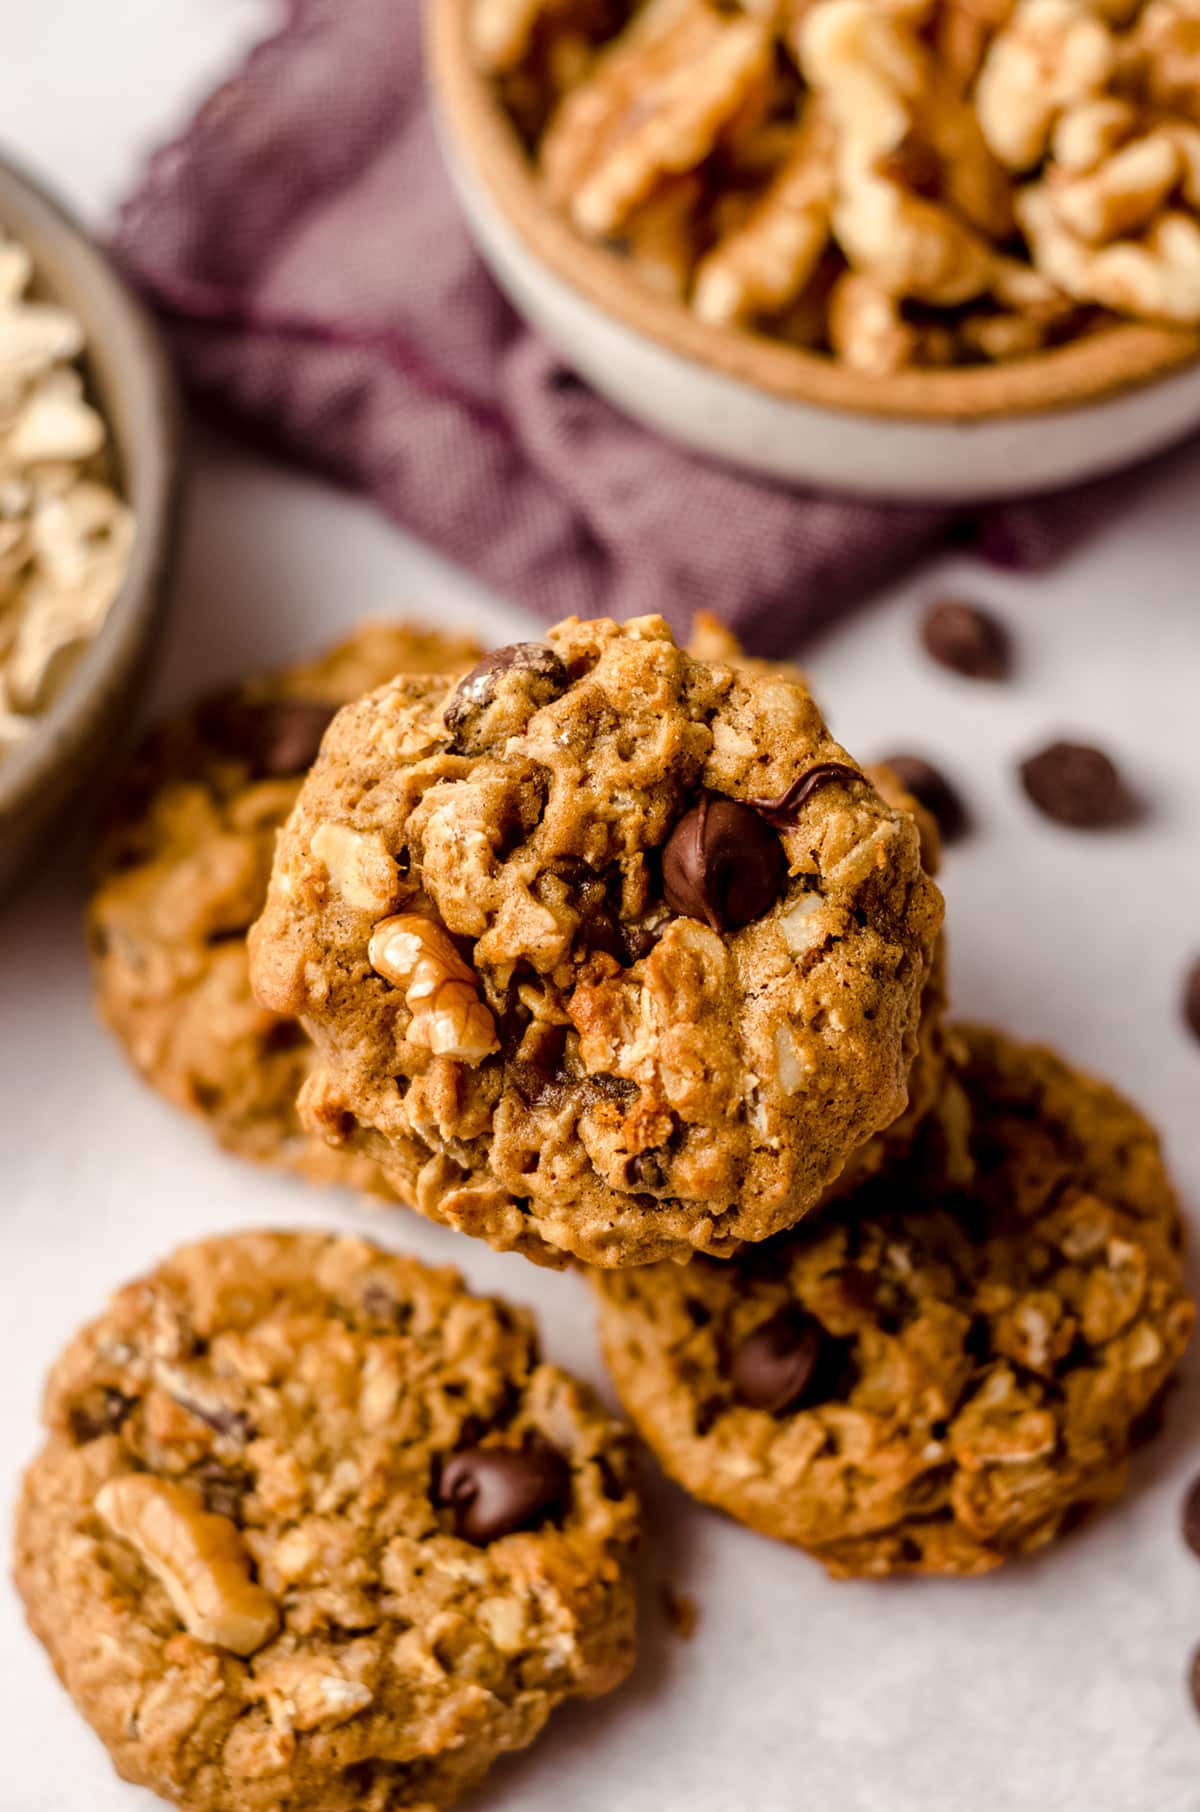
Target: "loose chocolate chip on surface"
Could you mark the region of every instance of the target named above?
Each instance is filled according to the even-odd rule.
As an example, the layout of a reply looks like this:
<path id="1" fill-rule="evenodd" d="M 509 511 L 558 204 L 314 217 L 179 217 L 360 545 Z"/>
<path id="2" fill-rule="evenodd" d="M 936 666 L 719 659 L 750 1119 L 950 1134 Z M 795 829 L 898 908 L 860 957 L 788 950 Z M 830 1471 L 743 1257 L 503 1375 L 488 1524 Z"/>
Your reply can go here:
<path id="1" fill-rule="evenodd" d="M 763 915 L 778 896 L 785 876 L 785 859 L 779 839 L 760 814 L 747 805 L 707 791 L 676 823 L 663 849 L 663 879 L 665 900 L 675 913 L 700 919 L 716 931 L 736 930 Z"/>
<path id="2" fill-rule="evenodd" d="M 799 1406 L 818 1368 L 824 1333 L 819 1323 L 797 1307 L 779 1310 L 745 1339 L 734 1354 L 731 1380 L 742 1404 L 776 1414 Z"/>
<path id="3" fill-rule="evenodd" d="M 214 701 L 202 721 L 202 729 L 224 748 L 245 762 L 258 778 L 288 778 L 304 774 L 316 759 L 323 736 L 338 708 L 325 702 L 296 699 L 281 700 L 255 705 L 235 697 Z"/>
<path id="4" fill-rule="evenodd" d="M 933 659 L 963 676 L 975 679 L 997 680 L 1006 677 L 1010 666 L 1010 647 L 1006 630 L 996 619 L 977 607 L 961 601 L 947 600 L 933 604 L 922 619 L 921 634 L 923 645 Z"/>
<path id="5" fill-rule="evenodd" d="M 1196 1037 L 1200 1040 L 1200 959 L 1192 967 L 1185 982 L 1183 1001 L 1183 1009 L 1185 1022 Z"/>
<path id="6" fill-rule="evenodd" d="M 904 786 L 933 817 L 943 840 L 948 843 L 961 839 L 969 827 L 969 819 L 961 796 L 942 772 L 925 758 L 909 754 L 894 754 L 883 757 L 886 765 L 890 767 Z"/>
<path id="7" fill-rule="evenodd" d="M 1200 1477 L 1196 1477 L 1186 1495 L 1183 1510 L 1182 1525 L 1185 1541 L 1196 1555 L 1200 1557 Z"/>
<path id="8" fill-rule="evenodd" d="M 1020 768 L 1020 776 L 1028 798 L 1045 815 L 1063 825 L 1084 829 L 1108 828 L 1124 822 L 1132 815 L 1132 802 L 1119 773 L 1109 757 L 1099 748 L 1062 741 L 1051 744 L 1025 761 Z"/>
<path id="9" fill-rule="evenodd" d="M 749 802 L 759 815 L 778 828 L 787 828 L 795 824 L 801 810 L 811 796 L 824 785 L 842 782 L 850 783 L 863 778 L 857 769 L 849 765 L 835 762 L 818 763 L 807 771 L 775 799 L 753 799 Z"/>
<path id="10" fill-rule="evenodd" d="M 521 693 L 529 715 L 567 690 L 571 680 L 563 662 L 548 645 L 540 643 L 515 643 L 499 648 L 487 655 L 458 682 L 444 710 L 443 720 L 453 748 L 461 753 L 476 753 L 487 741 L 487 714 L 508 685 Z"/>
<path id="11" fill-rule="evenodd" d="M 285 700 L 270 706 L 265 714 L 267 734 L 262 746 L 261 764 L 266 776 L 286 777 L 305 773 L 316 759 L 324 734 L 337 712 L 334 706 L 317 701 Z"/>
<path id="12" fill-rule="evenodd" d="M 436 1500 L 453 1511 L 457 1535 L 477 1545 L 485 1545 L 513 1532 L 533 1526 L 565 1507 L 570 1491 L 569 1468 L 559 1452 L 547 1443 L 541 1442 L 519 1449 L 488 1447 L 466 1448 L 451 1455 L 442 1465 Z"/>

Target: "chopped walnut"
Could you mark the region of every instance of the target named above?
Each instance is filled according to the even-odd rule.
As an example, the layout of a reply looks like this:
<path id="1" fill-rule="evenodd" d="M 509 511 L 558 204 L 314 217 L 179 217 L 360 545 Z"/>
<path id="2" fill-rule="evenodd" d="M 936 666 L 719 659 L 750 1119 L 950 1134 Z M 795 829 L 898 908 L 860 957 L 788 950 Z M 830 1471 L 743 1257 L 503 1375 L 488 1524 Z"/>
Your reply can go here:
<path id="1" fill-rule="evenodd" d="M 85 396 L 84 380 L 75 363 L 85 350 L 81 324 L 63 307 L 25 295 L 35 273 L 25 248 L 0 234 L 0 754 L 27 736 L 62 688 L 82 647 L 99 631 L 123 583 L 134 540 L 133 516 L 110 482 L 106 423 Z"/>
<path id="2" fill-rule="evenodd" d="M 379 833 L 364 833 L 343 825 L 325 823 L 318 827 L 312 839 L 313 854 L 325 865 L 332 883 L 348 905 L 365 912 L 383 913 L 396 902 L 398 875 L 397 867 Z"/>
<path id="3" fill-rule="evenodd" d="M 716 326 L 757 329 L 876 375 L 911 367 L 1027 358 L 1100 322 L 1096 309 L 1190 325 L 1200 321 L 1193 266 L 1200 223 L 1200 21 L 1193 0 L 739 0 L 609 0 L 609 19 L 565 80 L 543 74 L 545 34 L 565 46 L 582 0 L 476 0 L 476 30 L 492 43 L 501 18 L 518 71 L 545 91 L 531 145 L 549 194 L 583 232 L 622 250 L 644 283 Z M 528 32 L 543 34 L 537 54 L 511 49 Z"/>
<path id="4" fill-rule="evenodd" d="M 107 1481 L 96 1495 L 95 1511 L 117 1538 L 130 1544 L 164 1587 L 179 1618 L 191 1636 L 244 1656 L 252 1654 L 272 1638 L 279 1623 L 278 1603 L 251 1576 L 249 1553 L 235 1524 L 205 1510 L 197 1496 L 183 1486 L 145 1474 L 130 1474 Z"/>
<path id="5" fill-rule="evenodd" d="M 582 232 L 601 236 L 616 233 L 662 178 L 694 170 L 767 86 L 771 46 L 767 25 L 736 11 L 724 13 L 700 0 L 653 0 L 556 111 L 541 142 L 541 164 L 550 196 L 567 209 Z"/>
<path id="6" fill-rule="evenodd" d="M 408 1042 L 428 1049 L 437 1056 L 454 1058 L 474 1066 L 499 1047 L 491 1012 L 480 998 L 477 978 L 459 954 L 448 933 L 433 920 L 414 914 L 399 914 L 383 920 L 374 928 L 369 945 L 369 959 L 376 972 L 394 985 L 405 989 L 405 1002 L 413 1015 L 406 1034 Z"/>

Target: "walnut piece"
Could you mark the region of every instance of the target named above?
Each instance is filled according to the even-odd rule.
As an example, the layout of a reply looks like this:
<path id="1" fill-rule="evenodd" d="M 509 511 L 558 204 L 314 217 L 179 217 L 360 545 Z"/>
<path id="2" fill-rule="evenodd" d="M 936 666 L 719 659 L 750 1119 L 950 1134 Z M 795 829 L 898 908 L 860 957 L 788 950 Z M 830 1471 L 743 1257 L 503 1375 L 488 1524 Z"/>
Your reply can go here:
<path id="1" fill-rule="evenodd" d="M 328 822 L 318 826 L 312 838 L 312 852 L 325 866 L 334 885 L 348 905 L 366 912 L 383 913 L 397 901 L 398 870 L 379 833 L 359 832 L 348 826 Z"/>
<path id="2" fill-rule="evenodd" d="M 473 1066 L 499 1048 L 492 1013 L 479 997 L 477 977 L 461 957 L 448 933 L 437 922 L 413 913 L 390 916 L 376 925 L 369 941 L 368 956 L 373 969 L 390 983 L 405 990 L 405 1001 L 413 1016 L 406 1034 L 407 1040 L 440 1056 L 455 1058 Z"/>
<path id="3" fill-rule="evenodd" d="M 250 1557 L 238 1529 L 229 1519 L 206 1512 L 196 1494 L 181 1485 L 146 1474 L 130 1474 L 109 1480 L 96 1495 L 95 1510 L 116 1537 L 129 1543 L 164 1587 L 178 1616 L 192 1636 L 245 1657 L 256 1652 L 275 1634 L 280 1617 L 277 1602 L 252 1578 Z"/>
<path id="4" fill-rule="evenodd" d="M 629 28 L 597 62 L 593 71 L 558 107 L 542 140 L 541 161 L 548 191 L 585 233 L 601 236 L 615 234 L 664 176 L 683 174 L 703 162 L 721 135 L 766 88 L 772 44 L 766 23 L 736 11 L 726 14 L 700 0 L 652 0 Z"/>
<path id="5" fill-rule="evenodd" d="M 503 99 L 517 77 L 542 95 L 516 111 L 549 196 L 583 233 L 620 249 L 645 287 L 680 301 L 708 324 L 766 333 L 873 375 L 914 368 L 1018 360 L 1105 324 L 1099 310 L 1186 325 L 1200 324 L 1200 0 L 607 0 L 473 0 L 480 63 L 494 72 L 497 42 L 504 46 Z M 572 42 L 583 29 L 585 43 L 572 72 L 550 74 L 546 47 Z"/>
<path id="6" fill-rule="evenodd" d="M 0 233 L 0 754 L 27 736 L 61 690 L 82 647 L 99 631 L 124 581 L 135 535 L 132 514 L 108 481 L 106 423 L 85 397 L 83 378 L 75 363 L 84 351 L 83 328 L 67 310 L 51 302 L 28 300 L 26 291 L 34 276 L 32 259 L 21 245 Z"/>

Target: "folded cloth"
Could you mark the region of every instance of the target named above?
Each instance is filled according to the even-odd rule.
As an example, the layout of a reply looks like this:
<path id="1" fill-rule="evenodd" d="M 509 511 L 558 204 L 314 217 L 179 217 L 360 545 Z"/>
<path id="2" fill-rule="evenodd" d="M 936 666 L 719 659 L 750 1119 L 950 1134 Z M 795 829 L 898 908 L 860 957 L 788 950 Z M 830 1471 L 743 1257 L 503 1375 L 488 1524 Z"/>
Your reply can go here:
<path id="1" fill-rule="evenodd" d="M 1010 566 L 1044 566 L 1113 506 L 1115 481 L 969 518 L 950 508 L 880 505 L 757 481 L 693 456 L 629 421 L 578 382 L 503 301 L 472 250 L 438 156 L 423 79 L 418 0 L 291 0 L 285 22 L 205 104 L 180 137 L 157 153 L 119 218 L 115 250 L 166 325 L 191 392 L 259 438 L 366 493 L 406 527 L 469 567 L 500 592 L 546 616 L 663 613 L 684 629 L 699 605 L 717 612 L 756 650 L 779 653 L 913 560 L 952 538 L 972 541 Z"/>

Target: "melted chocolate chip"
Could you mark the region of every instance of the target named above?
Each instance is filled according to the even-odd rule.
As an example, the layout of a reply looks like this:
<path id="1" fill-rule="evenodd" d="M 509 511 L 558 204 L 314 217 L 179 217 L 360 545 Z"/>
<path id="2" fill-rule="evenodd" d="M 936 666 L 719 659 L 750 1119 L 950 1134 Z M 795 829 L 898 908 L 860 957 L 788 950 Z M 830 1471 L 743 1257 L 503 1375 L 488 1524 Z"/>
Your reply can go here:
<path id="1" fill-rule="evenodd" d="M 1185 982 L 1183 998 L 1183 1011 L 1185 1022 L 1194 1035 L 1200 1040 L 1200 961 L 1196 961 Z"/>
<path id="2" fill-rule="evenodd" d="M 753 799 L 749 802 L 760 816 L 778 828 L 789 828 L 797 822 L 801 810 L 811 796 L 824 785 L 842 782 L 850 783 L 864 778 L 856 768 L 843 763 L 827 762 L 815 765 L 803 774 L 775 799 Z"/>
<path id="3" fill-rule="evenodd" d="M 534 1527 L 565 1508 L 570 1494 L 570 1472 L 561 1454 L 546 1442 L 536 1441 L 520 1449 L 476 1446 L 453 1453 L 442 1465 L 437 1486 L 437 1503 L 452 1510 L 456 1533 L 465 1540 L 481 1546 L 523 1529 Z"/>
<path id="4" fill-rule="evenodd" d="M 819 1322 L 794 1305 L 776 1312 L 741 1343 L 732 1360 L 731 1377 L 737 1396 L 743 1404 L 775 1414 L 800 1407 L 817 1375 L 825 1335 Z"/>
<path id="5" fill-rule="evenodd" d="M 316 758 L 325 732 L 336 713 L 337 707 L 321 701 L 288 699 L 252 704 L 234 695 L 219 698 L 206 707 L 201 720 L 202 733 L 248 765 L 257 778 L 286 778 L 304 774 Z"/>
<path id="6" fill-rule="evenodd" d="M 570 685 L 570 676 L 560 657 L 545 643 L 516 643 L 499 648 L 486 656 L 458 682 L 444 710 L 443 720 L 453 750 L 460 753 L 477 753 L 489 743 L 488 713 L 507 691 L 519 696 L 525 711 L 520 728 L 533 712 L 562 694 Z"/>
<path id="7" fill-rule="evenodd" d="M 70 1409 L 68 1417 L 72 1438 L 81 1445 L 118 1430 L 135 1405 L 136 1400 L 111 1387 L 100 1387 Z"/>
<path id="8" fill-rule="evenodd" d="M 965 677 L 976 679 L 997 680 L 1004 678 L 1011 667 L 1008 633 L 1000 622 L 976 606 L 957 600 L 936 602 L 926 613 L 920 632 L 924 646 L 934 660 Z"/>
<path id="9" fill-rule="evenodd" d="M 245 1412 L 223 1405 L 206 1405 L 178 1390 L 170 1393 L 174 1401 L 189 1413 L 222 1436 L 243 1445 L 256 1437 L 257 1432 Z"/>
<path id="10" fill-rule="evenodd" d="M 922 757 L 906 754 L 894 754 L 883 758 L 902 784 L 933 817 L 943 840 L 950 843 L 960 839 L 969 827 L 968 815 L 961 797 L 943 772 Z"/>
<path id="11" fill-rule="evenodd" d="M 225 1517 L 236 1524 L 241 1525 L 243 1505 L 249 1482 L 246 1475 L 225 1466 L 217 1459 L 208 1459 L 192 1470 L 190 1476 L 199 1487 L 206 1507 L 211 1513 Z"/>
<path id="12" fill-rule="evenodd" d="M 1104 829 L 1123 823 L 1132 816 L 1132 802 L 1120 774 L 1108 756 L 1099 748 L 1061 741 L 1048 746 L 1021 764 L 1020 774 L 1024 789 L 1033 804 L 1046 816 L 1063 825 L 1083 829 Z"/>
<path id="13" fill-rule="evenodd" d="M 780 841 L 758 812 L 746 805 L 707 791 L 676 823 L 664 847 L 662 863 L 664 895 L 669 906 L 678 914 L 702 920 L 716 932 L 737 929 L 760 917 L 775 901 L 785 880 L 786 864 Z"/>
<path id="14" fill-rule="evenodd" d="M 665 1189 L 669 1180 L 669 1151 L 664 1147 L 646 1149 L 632 1156 L 626 1163 L 626 1180 L 630 1188 L 652 1191 Z"/>

